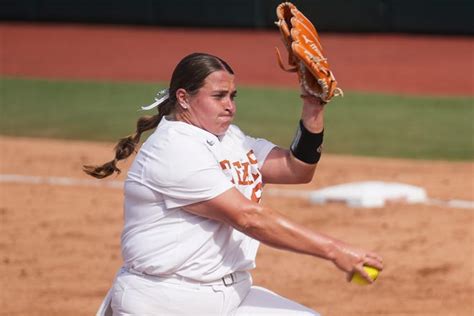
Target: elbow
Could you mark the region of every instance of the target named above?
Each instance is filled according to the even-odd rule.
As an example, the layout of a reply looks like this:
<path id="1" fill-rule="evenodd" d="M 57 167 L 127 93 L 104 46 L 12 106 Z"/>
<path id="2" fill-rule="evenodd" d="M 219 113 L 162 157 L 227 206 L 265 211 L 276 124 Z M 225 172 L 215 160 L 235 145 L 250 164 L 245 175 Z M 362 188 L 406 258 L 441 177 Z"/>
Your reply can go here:
<path id="1" fill-rule="evenodd" d="M 310 164 L 302 161 L 290 154 L 287 155 L 289 169 L 292 171 L 294 181 L 292 182 L 295 184 L 305 184 L 310 183 L 313 179 L 316 170 L 317 164 Z"/>
<path id="2" fill-rule="evenodd" d="M 314 169 L 312 170 L 306 170 L 297 174 L 295 174 L 293 184 L 305 184 L 309 183 L 313 180 L 314 174 Z"/>
<path id="3" fill-rule="evenodd" d="M 313 178 L 314 174 L 313 172 L 309 172 L 301 175 L 299 179 L 300 182 L 298 183 L 302 184 L 306 184 L 311 182 Z"/>
<path id="4" fill-rule="evenodd" d="M 252 237 L 255 237 L 255 233 L 264 229 L 264 208 L 257 204 L 252 204 L 243 209 L 234 220 L 233 226 L 235 228 L 243 233 Z"/>

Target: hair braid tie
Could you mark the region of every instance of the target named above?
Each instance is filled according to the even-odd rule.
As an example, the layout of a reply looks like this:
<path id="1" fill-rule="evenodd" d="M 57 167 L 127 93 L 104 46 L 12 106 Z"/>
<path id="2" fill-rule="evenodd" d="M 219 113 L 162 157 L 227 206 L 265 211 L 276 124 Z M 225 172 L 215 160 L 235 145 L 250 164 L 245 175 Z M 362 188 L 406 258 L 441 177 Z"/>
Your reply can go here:
<path id="1" fill-rule="evenodd" d="M 149 105 L 141 107 L 141 110 L 149 110 L 154 108 L 158 106 L 168 99 L 169 99 L 169 89 L 167 88 L 162 90 L 161 90 L 157 93 L 155 98 L 153 99 L 156 101 Z"/>

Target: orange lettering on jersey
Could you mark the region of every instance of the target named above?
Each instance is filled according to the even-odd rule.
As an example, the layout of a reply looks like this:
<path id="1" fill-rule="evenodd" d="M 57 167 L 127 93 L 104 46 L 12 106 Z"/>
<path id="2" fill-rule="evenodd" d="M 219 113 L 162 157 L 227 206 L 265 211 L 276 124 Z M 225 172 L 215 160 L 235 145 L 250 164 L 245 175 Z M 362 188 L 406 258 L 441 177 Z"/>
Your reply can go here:
<path id="1" fill-rule="evenodd" d="M 249 185 L 253 183 L 254 182 L 253 180 L 249 178 L 249 168 L 250 164 L 247 162 L 239 163 L 241 162 L 232 162 L 233 165 L 238 177 L 238 183 L 241 185 Z"/>
<path id="2" fill-rule="evenodd" d="M 230 162 L 227 160 L 222 160 L 220 163 L 221 168 L 224 170 L 229 170 L 229 171 L 231 174 L 232 175 L 232 170 Z M 235 183 L 235 182 L 232 176 L 231 177 L 232 177 L 231 182 L 234 183 Z"/>
<path id="3" fill-rule="evenodd" d="M 231 165 L 229 161 L 227 160 L 222 160 L 220 163 L 220 165 L 223 170 L 230 169 L 231 167 Z"/>
<path id="4" fill-rule="evenodd" d="M 248 162 L 244 162 L 243 164 L 242 162 L 243 170 L 243 179 L 245 180 L 246 184 L 250 184 L 254 182 L 254 181 L 249 178 L 250 170 L 250 163 Z"/>
<path id="5" fill-rule="evenodd" d="M 233 170 L 234 170 L 237 176 L 237 180 L 239 185 L 243 183 L 241 173 L 240 171 L 241 165 L 238 161 L 235 162 L 233 162 L 232 165 L 234 166 Z"/>
<path id="6" fill-rule="evenodd" d="M 257 203 L 259 203 L 261 199 L 262 193 L 262 182 L 259 182 L 252 190 L 251 200 Z"/>
<path id="7" fill-rule="evenodd" d="M 255 181 L 249 177 L 250 171 L 250 164 L 249 162 L 245 162 L 243 163 L 242 164 L 242 170 L 243 174 L 242 179 L 244 180 L 243 183 L 245 185 L 249 185 L 253 183 Z"/>
<path id="8" fill-rule="evenodd" d="M 250 197 L 251 200 L 258 203 L 261 200 L 263 184 L 262 185 L 261 175 L 258 170 L 258 162 L 254 153 L 251 149 L 246 155 L 248 161 L 237 161 L 231 162 L 228 160 L 222 160 L 220 163 L 221 168 L 227 173 L 230 172 L 231 179 L 232 183 L 237 183 L 242 186 L 249 186 L 253 185 L 253 187 L 250 187 L 252 191 Z"/>
<path id="9" fill-rule="evenodd" d="M 254 150 L 250 150 L 247 154 L 247 158 L 248 158 L 250 163 L 253 164 L 257 164 L 258 162 L 253 151 Z"/>

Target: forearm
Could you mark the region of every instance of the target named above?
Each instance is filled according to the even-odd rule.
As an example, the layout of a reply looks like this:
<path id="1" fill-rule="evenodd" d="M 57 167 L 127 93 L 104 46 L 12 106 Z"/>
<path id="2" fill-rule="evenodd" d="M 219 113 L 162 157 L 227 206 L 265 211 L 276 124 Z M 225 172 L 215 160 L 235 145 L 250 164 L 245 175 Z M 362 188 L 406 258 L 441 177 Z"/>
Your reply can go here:
<path id="1" fill-rule="evenodd" d="M 359 272 L 363 270 L 363 264 L 368 264 L 379 269 L 383 267 L 378 256 L 354 248 L 341 241 L 316 232 L 292 221 L 271 208 L 258 204 L 246 198 L 236 189 L 232 188 L 213 199 L 185 206 L 186 211 L 229 224 L 239 231 L 272 247 L 310 255 L 332 261 L 338 268 L 351 274 L 356 268 Z"/>
<path id="2" fill-rule="evenodd" d="M 319 133 L 323 131 L 324 127 L 324 112 L 325 106 L 321 103 L 320 99 L 315 98 L 310 96 L 303 96 L 302 98 L 303 104 L 301 116 L 301 121 L 302 119 L 304 125 L 310 132 L 315 133 Z"/>
<path id="3" fill-rule="evenodd" d="M 309 255 L 329 260 L 333 260 L 338 251 L 338 246 L 341 242 L 333 238 L 316 232 L 290 220 L 281 214 L 267 207 L 263 207 L 259 206 L 258 210 L 251 212 L 244 225 L 236 228 L 251 237 L 258 240 L 267 245 L 276 248 Z"/>
<path id="4" fill-rule="evenodd" d="M 319 148 L 322 143 L 322 132 L 324 128 L 324 106 L 319 99 L 311 96 L 302 96 L 303 104 L 301 118 L 304 129 L 298 123 L 296 135 L 291 145 L 291 149 L 274 148 L 268 156 L 261 170 L 265 183 L 284 184 L 290 184 L 307 183 L 311 181 L 314 175 L 320 155 Z M 315 134 L 308 137 L 301 137 L 302 130 L 306 130 L 310 134 Z"/>
<path id="5" fill-rule="evenodd" d="M 342 241 L 314 231 L 291 221 L 275 211 L 268 208 L 259 206 L 257 212 L 250 212 L 251 216 L 246 216 L 248 220 L 246 226 L 233 226 L 249 236 L 254 238 L 269 246 L 280 249 L 313 256 L 330 261 L 334 264 L 341 270 L 348 273 L 349 279 L 356 270 L 363 273 L 363 265 L 366 264 L 381 270 L 383 266 L 381 257 L 376 254 L 367 252 L 353 247 Z M 369 280 L 368 276 L 364 277 Z"/>

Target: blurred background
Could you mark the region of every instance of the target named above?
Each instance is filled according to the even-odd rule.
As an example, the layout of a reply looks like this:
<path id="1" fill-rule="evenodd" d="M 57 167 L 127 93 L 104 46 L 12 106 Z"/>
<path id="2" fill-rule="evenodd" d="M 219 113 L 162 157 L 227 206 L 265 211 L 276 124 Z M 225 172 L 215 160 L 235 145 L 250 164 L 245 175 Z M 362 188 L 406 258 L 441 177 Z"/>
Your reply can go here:
<path id="1" fill-rule="evenodd" d="M 171 1 L 155 0 L 98 0 L 1 0 L 0 5 L 0 19 L 7 21 L 27 21 L 129 24 L 144 25 L 200 27 L 224 27 L 262 29 L 272 28 L 275 18 L 274 9 L 282 1 L 272 0 L 175 0 Z M 292 2 L 303 12 L 316 21 L 319 31 L 344 32 L 393 32 L 439 34 L 463 34 L 472 35 L 474 31 L 472 17 L 474 10 L 474 2 L 467 0 L 367 0 L 363 1 L 347 0 L 324 1 L 320 0 L 297 0 Z"/>

